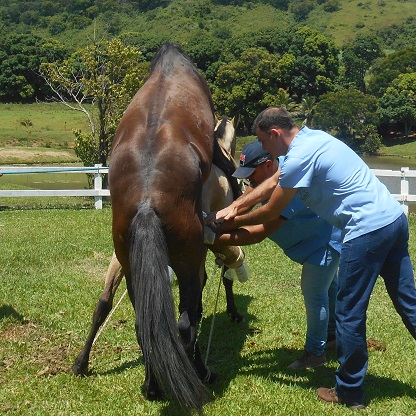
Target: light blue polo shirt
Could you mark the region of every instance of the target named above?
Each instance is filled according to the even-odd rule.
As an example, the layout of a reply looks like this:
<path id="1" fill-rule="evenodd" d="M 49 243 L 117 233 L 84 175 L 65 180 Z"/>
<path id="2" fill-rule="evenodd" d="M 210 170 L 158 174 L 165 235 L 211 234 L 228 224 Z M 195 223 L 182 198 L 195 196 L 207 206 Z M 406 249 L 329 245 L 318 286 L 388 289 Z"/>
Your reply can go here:
<path id="1" fill-rule="evenodd" d="M 287 219 L 284 225 L 269 235 L 268 238 L 273 241 L 282 248 L 285 254 L 294 261 L 302 264 L 307 263 L 317 265 L 324 265 L 326 259 L 329 246 L 339 252 L 341 251 L 341 230 L 337 229 L 319 217 L 296 196 L 295 196 L 280 214 Z M 279 163 L 283 163 L 283 157 L 279 157 Z"/>
<path id="2" fill-rule="evenodd" d="M 342 229 L 344 241 L 347 241 L 390 224 L 403 214 L 401 206 L 357 154 L 341 141 L 324 132 L 303 127 L 293 139 L 281 167 L 279 186 L 289 188 L 299 188 L 296 195 L 308 206 L 321 217 L 336 227 Z"/>

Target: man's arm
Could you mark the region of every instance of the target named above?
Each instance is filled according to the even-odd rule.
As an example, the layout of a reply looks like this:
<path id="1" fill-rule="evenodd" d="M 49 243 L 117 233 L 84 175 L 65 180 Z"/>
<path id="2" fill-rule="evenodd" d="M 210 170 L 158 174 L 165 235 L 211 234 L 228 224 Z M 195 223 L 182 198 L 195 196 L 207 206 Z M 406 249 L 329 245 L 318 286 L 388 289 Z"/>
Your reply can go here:
<path id="1" fill-rule="evenodd" d="M 236 229 L 244 226 L 251 225 L 264 224 L 275 219 L 279 218 L 282 211 L 294 196 L 297 192 L 297 188 L 283 188 L 279 186 L 276 186 L 268 202 L 264 205 L 256 209 L 245 214 L 235 216 L 229 219 L 225 218 L 222 223 L 218 224 L 217 228 L 219 232 L 223 232 Z"/>
<path id="2" fill-rule="evenodd" d="M 211 213 L 206 217 L 205 223 L 207 224 L 224 219 L 228 220 L 243 212 L 245 212 L 257 204 L 269 199 L 277 185 L 280 174 L 280 169 L 273 176 L 267 179 L 255 188 L 249 187 L 247 191 L 230 205 L 227 207 L 219 211 Z"/>
<path id="3" fill-rule="evenodd" d="M 213 244 L 214 250 L 217 248 L 222 248 L 228 246 L 242 246 L 254 244 L 261 242 L 273 232 L 285 224 L 286 220 L 282 218 L 277 219 L 263 224 L 247 226 L 228 232 L 220 234 L 216 234 L 215 240 Z"/>

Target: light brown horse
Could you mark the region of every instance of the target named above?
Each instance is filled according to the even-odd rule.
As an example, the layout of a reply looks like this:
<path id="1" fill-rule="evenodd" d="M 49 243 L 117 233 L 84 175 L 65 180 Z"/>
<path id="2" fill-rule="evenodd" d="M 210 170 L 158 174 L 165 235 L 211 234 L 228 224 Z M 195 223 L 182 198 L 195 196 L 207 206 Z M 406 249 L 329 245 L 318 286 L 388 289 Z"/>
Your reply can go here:
<path id="1" fill-rule="evenodd" d="M 125 275 L 129 295 L 136 313 L 136 335 L 143 354 L 146 371 L 145 394 L 148 399 L 156 399 L 163 392 L 186 409 L 200 409 L 210 396 L 202 381 L 212 382 L 216 377 L 203 365 L 196 339 L 196 329 L 204 275 L 204 257 L 202 209 L 202 187 L 209 175 L 213 157 L 219 147 L 213 138 L 214 124 L 213 105 L 208 86 L 188 57 L 175 44 L 164 44 L 153 59 L 149 78 L 133 99 L 120 122 L 112 147 L 109 178 L 113 215 L 113 238 L 116 256 Z M 176 326 L 173 298 L 169 283 L 168 264 L 175 271 L 179 285 L 179 320 Z M 82 361 L 77 360 L 73 367 L 74 373 L 82 373 Z"/>

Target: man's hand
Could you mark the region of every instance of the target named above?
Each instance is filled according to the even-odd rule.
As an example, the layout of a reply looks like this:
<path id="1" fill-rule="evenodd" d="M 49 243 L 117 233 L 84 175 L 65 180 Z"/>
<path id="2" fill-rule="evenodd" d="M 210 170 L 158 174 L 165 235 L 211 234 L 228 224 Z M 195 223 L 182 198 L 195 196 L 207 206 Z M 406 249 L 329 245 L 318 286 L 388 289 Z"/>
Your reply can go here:
<path id="1" fill-rule="evenodd" d="M 237 209 L 231 205 L 219 211 L 215 211 L 208 214 L 203 222 L 207 225 L 214 223 L 216 223 L 216 225 L 220 224 L 224 221 L 232 220 L 237 214 Z"/>

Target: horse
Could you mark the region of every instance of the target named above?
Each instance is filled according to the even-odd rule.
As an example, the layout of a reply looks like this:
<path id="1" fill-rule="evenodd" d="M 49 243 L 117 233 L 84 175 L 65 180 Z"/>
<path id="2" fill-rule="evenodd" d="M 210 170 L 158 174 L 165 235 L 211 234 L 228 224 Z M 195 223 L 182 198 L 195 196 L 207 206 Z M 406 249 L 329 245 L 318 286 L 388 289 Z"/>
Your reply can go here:
<path id="1" fill-rule="evenodd" d="M 114 252 L 106 273 L 104 289 L 94 310 L 91 327 L 86 340 L 84 347 L 78 355 L 71 369 L 74 374 L 79 375 L 83 375 L 87 374 L 90 354 L 100 328 L 107 318 L 113 306 L 113 301 L 117 290 L 124 276 L 124 271 Z M 222 208 L 228 205 L 238 196 L 234 193 L 230 182 L 222 170 L 217 165 L 212 165 L 209 177 L 203 186 L 202 195 L 202 205 L 205 212 L 211 212 Z M 234 122 L 234 118 L 230 120 L 225 115 L 221 119 L 217 118 L 214 135 L 226 157 L 234 162 L 234 156 L 236 140 Z M 235 304 L 233 290 L 232 291 L 233 282 L 223 276 L 227 266 L 224 266 L 222 270 L 222 279 L 226 293 L 227 307 L 227 312 L 230 316 L 232 321 L 240 322 L 244 319 L 238 312 Z M 232 252 L 227 252 L 223 254 L 233 261 L 237 254 L 234 248 L 230 248 Z M 202 301 L 199 310 L 202 315 Z M 220 253 L 213 253 L 217 255 Z"/>
<path id="2" fill-rule="evenodd" d="M 211 165 L 220 145 L 213 139 L 214 123 L 214 107 L 208 85 L 193 63 L 177 44 L 163 44 L 152 61 L 149 77 L 133 98 L 122 117 L 112 144 L 109 174 L 109 185 L 112 202 L 112 232 L 115 255 L 126 278 L 127 290 L 136 315 L 136 336 L 142 352 L 146 371 L 144 393 L 149 400 L 158 399 L 163 392 L 186 410 L 200 409 L 211 397 L 204 383 L 212 383 L 216 377 L 203 364 L 196 338 L 196 329 L 204 275 L 203 260 L 204 256 L 202 206 L 202 188 L 210 173 Z M 168 265 L 174 270 L 179 284 L 179 319 L 176 325 L 173 296 L 170 288 Z"/>

